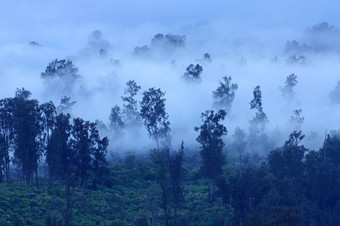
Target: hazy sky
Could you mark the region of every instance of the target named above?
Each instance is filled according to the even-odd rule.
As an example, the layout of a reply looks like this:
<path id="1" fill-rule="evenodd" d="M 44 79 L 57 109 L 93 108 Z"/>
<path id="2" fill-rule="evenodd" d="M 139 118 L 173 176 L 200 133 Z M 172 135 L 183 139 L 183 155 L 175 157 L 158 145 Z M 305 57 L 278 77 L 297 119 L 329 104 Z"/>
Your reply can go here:
<path id="1" fill-rule="evenodd" d="M 33 0 L 29 1 L 6 1 L 0 0 L 0 42 L 22 41 L 40 39 L 53 44 L 72 39 L 78 39 L 90 29 L 101 28 L 106 31 L 121 29 L 128 30 L 146 26 L 154 26 L 178 29 L 179 27 L 200 22 L 223 22 L 224 26 L 218 28 L 222 30 L 229 29 L 245 33 L 260 29 L 303 29 L 307 26 L 322 21 L 326 21 L 333 24 L 339 21 L 339 14 L 340 2 L 334 0 L 330 1 L 306 0 L 261 0 L 257 1 L 243 0 L 222 0 L 218 1 L 194 0 L 157 0 L 91 1 L 70 0 L 50 1 Z"/>

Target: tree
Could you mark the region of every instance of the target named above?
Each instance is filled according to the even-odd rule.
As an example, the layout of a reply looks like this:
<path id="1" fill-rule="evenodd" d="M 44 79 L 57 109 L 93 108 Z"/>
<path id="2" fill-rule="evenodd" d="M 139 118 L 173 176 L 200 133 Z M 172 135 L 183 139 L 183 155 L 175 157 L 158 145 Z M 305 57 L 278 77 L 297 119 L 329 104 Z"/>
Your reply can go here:
<path id="1" fill-rule="evenodd" d="M 115 105 L 111 110 L 110 116 L 109 119 L 109 124 L 112 130 L 116 133 L 120 133 L 122 129 L 123 127 L 124 129 L 124 123 L 122 119 L 122 117 L 121 110 L 119 106 Z"/>
<path id="2" fill-rule="evenodd" d="M 63 97 L 62 97 L 59 105 L 57 109 L 57 111 L 59 114 L 62 113 L 69 114 L 71 113 L 71 109 L 74 104 L 76 104 L 76 101 L 71 101 L 71 97 L 65 96 Z"/>
<path id="3" fill-rule="evenodd" d="M 285 85 L 281 90 L 283 97 L 290 101 L 294 98 L 295 94 L 294 89 L 293 89 L 297 84 L 298 83 L 297 78 L 297 74 L 296 76 L 293 72 L 292 74 L 288 75 L 285 82 Z"/>
<path id="4" fill-rule="evenodd" d="M 199 131 L 199 135 L 196 140 L 201 144 L 200 150 L 201 148 L 200 154 L 202 161 L 202 169 L 205 175 L 210 179 L 209 186 L 209 202 L 211 201 L 210 196 L 210 182 L 212 183 L 213 189 L 212 200 L 215 201 L 215 185 L 217 176 L 222 173 L 222 167 L 225 161 L 225 157 L 222 151 L 224 144 L 222 136 L 227 134 L 227 130 L 225 126 L 219 122 L 224 120 L 226 113 L 224 110 L 219 110 L 216 114 L 211 110 L 205 112 L 201 114 L 203 124 L 199 127 L 195 127 L 195 131 Z"/>
<path id="5" fill-rule="evenodd" d="M 228 112 L 230 111 L 232 103 L 234 100 L 235 96 L 235 92 L 238 88 L 238 85 L 234 83 L 231 84 L 231 77 L 224 76 L 222 79 L 223 79 L 223 82 L 219 82 L 220 84 L 216 90 L 214 92 L 213 90 L 214 106 L 223 109 Z"/>
<path id="6" fill-rule="evenodd" d="M 203 60 L 206 62 L 211 63 L 211 55 L 209 53 L 205 53 L 203 57 Z"/>
<path id="7" fill-rule="evenodd" d="M 156 178 L 160 186 L 162 192 L 161 197 L 162 203 L 161 201 L 161 206 L 164 212 L 165 218 L 165 224 L 168 225 L 169 218 L 168 213 L 169 194 L 168 196 L 169 188 L 169 181 L 168 183 L 169 170 L 168 166 L 169 162 L 169 150 L 167 147 L 163 147 L 160 149 L 153 149 L 151 152 L 151 158 L 154 165 L 156 169 Z"/>
<path id="8" fill-rule="evenodd" d="M 1 160 L 0 158 L 1 163 L 1 167 L 4 168 L 4 172 L 6 177 L 6 181 L 8 185 L 11 182 L 10 167 L 10 152 L 14 147 L 14 133 L 13 122 L 14 124 L 13 117 L 13 100 L 10 98 L 0 99 L 0 144 Z"/>
<path id="9" fill-rule="evenodd" d="M 90 134 L 91 144 L 91 153 L 92 159 L 91 164 L 91 168 L 93 172 L 93 180 L 92 187 L 97 190 L 97 184 L 99 184 L 104 177 L 108 174 L 107 162 L 106 159 L 107 149 L 109 142 L 108 138 L 105 136 L 102 140 L 100 137 L 99 132 L 96 128 L 96 124 L 92 123 L 90 125 L 90 130 L 91 136 Z"/>
<path id="10" fill-rule="evenodd" d="M 308 58 L 303 55 L 297 55 L 293 54 L 295 55 L 290 55 L 287 60 L 287 63 L 292 64 L 299 64 L 304 65 L 306 63 L 307 59 Z"/>
<path id="11" fill-rule="evenodd" d="M 198 64 L 195 65 L 191 64 L 186 68 L 186 71 L 183 76 L 184 79 L 189 82 L 196 81 L 200 81 L 201 79 L 201 77 L 200 76 L 203 71 L 203 67 Z"/>
<path id="12" fill-rule="evenodd" d="M 155 37 L 151 40 L 151 47 L 154 48 L 160 48 L 160 50 L 165 51 L 169 51 L 173 50 L 177 48 L 183 47 L 185 44 L 185 36 L 170 34 L 162 35 L 164 34 L 159 33 L 153 36 Z"/>
<path id="13" fill-rule="evenodd" d="M 263 112 L 262 101 L 262 93 L 260 89 L 260 86 L 256 86 L 254 89 L 253 94 L 254 97 L 252 101 L 251 99 L 250 106 L 251 106 L 250 109 L 254 109 L 257 110 L 255 117 L 250 121 L 251 125 L 250 130 L 251 133 L 258 134 L 260 131 L 262 134 L 268 121 L 266 114 Z"/>
<path id="14" fill-rule="evenodd" d="M 128 125 L 132 125 L 136 124 L 139 119 L 139 115 L 137 103 L 137 100 L 135 100 L 135 96 L 139 93 L 137 92 L 142 88 L 133 80 L 131 80 L 126 83 L 127 87 L 124 91 L 125 96 L 121 97 L 124 103 L 123 105 L 124 107 L 122 111 L 122 113 L 124 117 L 124 122 Z"/>
<path id="15" fill-rule="evenodd" d="M 152 151 L 152 158 L 157 168 L 158 176 L 159 181 L 162 192 L 162 206 L 164 210 L 165 216 L 166 225 L 168 225 L 168 214 L 167 207 L 168 203 L 167 188 L 168 187 L 167 182 L 168 166 L 167 168 L 168 154 L 168 147 L 170 143 L 170 123 L 168 120 L 168 115 L 165 110 L 165 98 L 163 98 L 165 94 L 160 89 L 150 88 L 149 90 L 143 92 L 143 98 L 140 103 L 141 109 L 140 115 L 149 134 L 149 136 L 155 140 L 158 148 Z M 162 147 L 159 147 L 161 143 Z"/>
<path id="16" fill-rule="evenodd" d="M 293 111 L 293 114 L 290 119 L 291 124 L 292 124 L 295 131 L 299 131 L 300 130 L 304 120 L 304 117 L 302 115 L 302 109 L 298 109 Z"/>
<path id="17" fill-rule="evenodd" d="M 84 187 L 89 177 L 91 168 L 90 163 L 91 165 L 91 150 L 90 127 L 90 122 L 76 117 L 73 121 L 73 125 L 71 129 L 71 141 L 70 139 L 71 147 L 71 164 L 76 171 L 76 177 L 79 178 L 79 185 Z"/>
<path id="18" fill-rule="evenodd" d="M 49 90 L 50 91 L 58 93 L 62 93 L 64 95 L 68 95 L 72 93 L 72 90 L 75 84 L 79 78 L 78 70 L 73 64 L 71 60 L 66 60 L 64 59 L 60 60 L 56 59 L 49 63 L 49 64 L 45 70 L 45 72 L 41 73 L 41 77 L 45 80 Z"/>
<path id="19" fill-rule="evenodd" d="M 165 94 L 159 89 L 151 88 L 147 91 L 143 91 L 143 98 L 140 104 L 141 108 L 140 115 L 149 134 L 149 136 L 155 140 L 157 145 L 158 151 L 160 147 L 160 142 L 164 144 L 164 145 L 168 145 L 170 141 L 170 123 L 168 120 L 168 115 L 165 108 L 165 98 L 163 98 Z"/>
<path id="20" fill-rule="evenodd" d="M 48 164 L 49 176 L 49 182 L 51 185 L 52 178 L 62 179 L 66 179 L 69 166 L 70 168 L 72 156 L 70 144 L 69 145 L 70 139 L 70 133 L 71 129 L 70 118 L 71 118 L 69 114 L 66 115 L 62 113 L 56 116 L 55 121 L 54 127 L 51 134 L 50 140 L 48 143 L 46 153 L 46 160 Z"/>
<path id="21" fill-rule="evenodd" d="M 282 147 L 274 150 L 269 153 L 268 158 L 268 162 L 269 170 L 280 182 L 277 188 L 278 192 L 283 196 L 281 200 L 282 204 L 289 206 L 294 206 L 301 203 L 303 197 L 304 175 L 305 169 L 303 161 L 305 154 L 308 150 L 304 146 L 300 144 L 304 137 L 301 132 L 294 131 L 294 132 L 290 134 L 289 138 Z"/>
<path id="22" fill-rule="evenodd" d="M 55 124 L 55 119 L 57 112 L 56 113 L 56 108 L 52 101 L 39 105 L 42 112 L 41 124 L 43 129 L 43 147 L 45 150 L 50 141 L 50 137 Z"/>
<path id="23" fill-rule="evenodd" d="M 174 208 L 175 221 L 175 225 L 178 225 L 178 217 L 177 215 L 178 209 L 183 202 L 184 200 L 183 192 L 182 177 L 182 167 L 184 152 L 184 144 L 182 141 L 179 151 L 176 152 L 171 155 L 169 155 L 169 163 L 170 179 L 172 195 L 172 200 Z"/>
<path id="24" fill-rule="evenodd" d="M 15 145 L 15 150 L 14 155 L 15 163 L 22 168 L 22 171 L 27 184 L 28 186 L 31 181 L 33 184 L 33 174 L 36 173 L 36 184 L 38 187 L 38 160 L 42 154 L 39 148 L 39 136 L 41 135 L 42 129 L 40 124 L 41 120 L 41 111 L 37 100 L 29 100 L 30 92 L 22 88 L 16 91 L 16 96 L 13 100 L 13 122 Z"/>

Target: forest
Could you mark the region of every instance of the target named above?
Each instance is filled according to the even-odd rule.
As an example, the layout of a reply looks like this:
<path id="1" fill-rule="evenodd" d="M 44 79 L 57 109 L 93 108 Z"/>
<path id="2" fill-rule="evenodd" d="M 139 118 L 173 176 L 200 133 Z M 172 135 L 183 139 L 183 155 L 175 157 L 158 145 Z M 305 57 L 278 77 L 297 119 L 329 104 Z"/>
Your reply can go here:
<path id="1" fill-rule="evenodd" d="M 201 113 L 201 124 L 192 129 L 197 133 L 198 148 L 186 147 L 185 143 L 171 144 L 171 126 L 166 108 L 165 92 L 158 88 L 150 88 L 142 93 L 142 100 L 137 102 L 136 97 L 141 88 L 134 80 L 128 81 L 122 97 L 123 107 L 116 105 L 111 109 L 108 125 L 100 121 L 92 122 L 69 115 L 75 102 L 65 95 L 57 106 L 51 101 L 41 104 L 31 97 L 31 92 L 23 88 L 17 89 L 14 96 L 0 100 L 0 141 L 1 225 L 337 225 L 340 221 L 340 131 L 335 130 L 327 133 L 322 146 L 319 150 L 308 149 L 302 143 L 305 136 L 300 129 L 304 120 L 301 109 L 294 111 L 290 120 L 293 130 L 282 145 L 273 149 L 265 129 L 268 119 L 263 108 L 261 86 L 255 86 L 249 109 L 255 111 L 255 115 L 249 122 L 249 135 L 237 126 L 231 143 L 225 146 L 225 137 L 228 133 L 225 122 L 227 113 L 231 108 L 238 86 L 227 75 L 212 94 L 215 110 L 207 110 Z M 149 151 L 136 153 L 128 152 L 123 155 L 108 155 L 109 138 L 100 134 L 118 137 L 125 131 L 131 131 L 143 126 L 154 144 Z M 56 80 L 69 83 L 71 78 L 76 78 L 78 70 L 70 60 L 56 60 L 50 63 L 41 75 L 42 79 L 70 77 L 65 80 Z M 203 69 L 199 64 L 190 64 L 183 75 L 185 82 L 197 82 Z M 293 99 L 293 89 L 297 82 L 297 76 L 291 73 L 286 79 L 285 87 L 281 89 L 283 97 Z"/>
<path id="2" fill-rule="evenodd" d="M 285 226 L 300 225 L 317 226 L 340 225 L 340 72 L 339 67 L 340 57 L 339 2 L 332 0 L 320 2 L 286 0 L 282 2 L 263 0 L 254 2 L 223 0 L 210 1 L 198 0 L 169 1 L 146 0 L 85 2 L 63 0 L 51 2 L 13 0 L 6 2 L 0 2 L 0 225 L 27 225 L 68 226 L 79 225 L 190 226 L 210 225 L 219 226 L 234 225 Z"/>

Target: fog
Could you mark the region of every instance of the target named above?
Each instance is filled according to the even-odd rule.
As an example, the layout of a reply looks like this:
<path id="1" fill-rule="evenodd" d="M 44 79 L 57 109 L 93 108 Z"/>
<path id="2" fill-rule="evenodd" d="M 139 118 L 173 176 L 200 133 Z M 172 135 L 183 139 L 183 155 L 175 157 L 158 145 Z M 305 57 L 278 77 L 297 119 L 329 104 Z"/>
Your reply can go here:
<path id="1" fill-rule="evenodd" d="M 16 88 L 24 87 L 32 92 L 32 97 L 38 99 L 41 103 L 51 100 L 58 106 L 61 96 L 68 95 L 76 102 L 72 109 L 72 117 L 81 117 L 92 121 L 99 120 L 108 123 L 111 108 L 115 105 L 123 106 L 121 97 L 124 93 L 125 83 L 130 80 L 135 80 L 143 92 L 153 86 L 165 92 L 166 107 L 171 125 L 172 144 L 176 148 L 182 140 L 188 145 L 197 145 L 195 140 L 197 135 L 193 128 L 201 124 L 200 113 L 213 108 L 213 93 L 223 76 L 232 76 L 232 82 L 239 84 L 232 107 L 224 123 L 228 130 L 227 146 L 237 125 L 248 134 L 249 122 L 255 115 L 249 104 L 253 96 L 253 90 L 257 85 L 261 85 L 263 108 L 269 121 L 265 131 L 269 138 L 275 140 L 275 146 L 281 146 L 293 129 L 290 120 L 294 110 L 301 109 L 304 120 L 301 129 L 306 136 L 305 145 L 310 148 L 319 148 L 322 144 L 325 132 L 339 128 L 340 99 L 330 97 L 340 78 L 339 64 L 340 56 L 340 34 L 338 28 L 340 1 L 287 1 L 277 2 L 266 0 L 253 2 L 244 0 L 238 1 L 158 1 L 154 0 L 142 1 L 137 0 L 104 2 L 86 1 L 62 1 L 52 2 L 30 1 L 4 1 L 0 0 L 0 98 L 13 96 Z M 77 68 L 80 77 L 69 93 L 64 93 L 46 82 L 41 76 L 50 62 L 56 59 L 70 59 Z M 148 136 L 145 127 L 126 132 L 110 141 L 111 150 L 135 151 L 144 150 L 152 146 L 153 142 Z M 181 47 L 158 47 L 151 44 L 154 35 L 159 33 L 181 35 L 185 36 L 185 45 Z M 186 83 L 182 77 L 188 65 L 199 63 L 203 68 L 200 83 Z M 287 76 L 292 73 L 296 74 L 298 82 L 294 88 L 295 96 L 291 101 L 285 100 L 281 91 Z M 145 44 L 151 49 L 146 53 L 134 54 L 135 47 L 143 47 Z M 289 56 L 305 56 L 305 61 L 289 61 Z M 204 53 L 209 53 L 212 59 L 211 63 L 202 61 Z M 106 54 L 100 54 L 100 49 L 104 49 Z M 136 97 L 140 101 L 142 92 Z M 28 44 L 33 41 L 40 45 Z"/>

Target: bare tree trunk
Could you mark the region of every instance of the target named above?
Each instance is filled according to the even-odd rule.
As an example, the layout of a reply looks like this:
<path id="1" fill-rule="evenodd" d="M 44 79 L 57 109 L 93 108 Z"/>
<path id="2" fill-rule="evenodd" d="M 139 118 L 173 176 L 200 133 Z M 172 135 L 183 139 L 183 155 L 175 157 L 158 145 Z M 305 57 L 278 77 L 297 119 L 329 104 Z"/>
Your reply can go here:
<path id="1" fill-rule="evenodd" d="M 36 170 L 35 175 L 36 173 L 36 187 L 38 187 L 38 164 L 37 164 L 36 168 L 35 172 Z M 32 177 L 32 179 L 33 179 L 33 178 Z"/>

